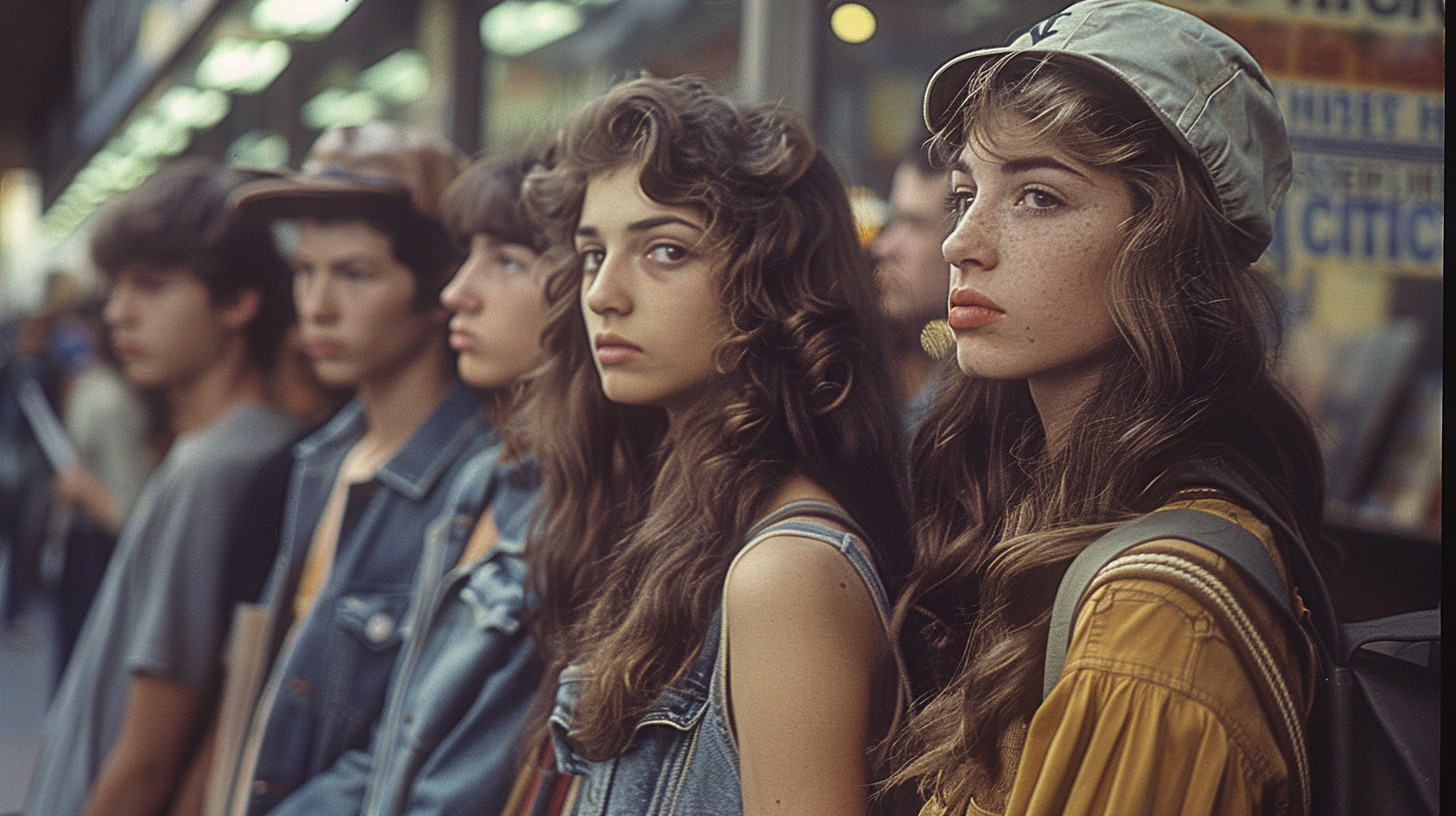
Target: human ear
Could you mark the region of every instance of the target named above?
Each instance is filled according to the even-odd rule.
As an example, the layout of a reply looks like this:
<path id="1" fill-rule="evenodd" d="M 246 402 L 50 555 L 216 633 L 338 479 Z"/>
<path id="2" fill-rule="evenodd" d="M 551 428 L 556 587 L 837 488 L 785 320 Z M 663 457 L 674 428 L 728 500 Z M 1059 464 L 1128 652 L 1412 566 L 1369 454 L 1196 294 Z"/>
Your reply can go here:
<path id="1" fill-rule="evenodd" d="M 261 293 L 255 289 L 242 289 L 231 302 L 222 306 L 219 311 L 224 326 L 233 331 L 240 331 L 248 325 L 258 314 L 261 308 Z"/>

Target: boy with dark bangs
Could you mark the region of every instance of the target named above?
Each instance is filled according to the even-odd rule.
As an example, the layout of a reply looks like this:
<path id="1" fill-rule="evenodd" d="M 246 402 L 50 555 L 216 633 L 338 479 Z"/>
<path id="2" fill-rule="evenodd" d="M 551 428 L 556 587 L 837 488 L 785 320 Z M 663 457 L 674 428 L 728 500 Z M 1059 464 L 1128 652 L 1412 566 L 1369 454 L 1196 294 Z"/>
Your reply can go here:
<path id="1" fill-rule="evenodd" d="M 188 163 L 167 168 L 105 211 L 92 237 L 92 255 L 112 287 L 104 314 L 125 374 L 134 384 L 162 392 L 176 441 L 148 482 L 124 528 L 47 718 L 25 812 L 38 816 L 156 813 L 167 807 L 203 723 L 220 674 L 217 660 L 227 623 L 220 599 L 226 535 L 253 471 L 301 430 L 297 421 L 268 405 L 268 376 L 289 321 L 284 269 L 262 229 L 240 220 L 229 208 L 229 198 L 242 179 L 208 163 Z"/>

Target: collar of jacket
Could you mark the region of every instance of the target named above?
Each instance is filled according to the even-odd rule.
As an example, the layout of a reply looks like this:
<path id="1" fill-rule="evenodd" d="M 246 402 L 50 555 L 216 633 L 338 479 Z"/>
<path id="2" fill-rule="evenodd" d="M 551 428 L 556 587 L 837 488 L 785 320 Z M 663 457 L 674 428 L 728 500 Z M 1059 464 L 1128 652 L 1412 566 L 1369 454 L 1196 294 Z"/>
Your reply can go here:
<path id="1" fill-rule="evenodd" d="M 462 448 L 485 433 L 493 437 L 497 434 L 484 418 L 484 399 L 477 390 L 457 381 L 437 406 L 395 455 L 377 472 L 376 477 L 381 483 L 415 501 L 423 499 L 455 460 Z M 366 424 L 362 404 L 356 397 L 320 429 L 297 444 L 294 449 L 296 459 L 301 462 L 332 454 L 340 455 L 366 431 Z"/>

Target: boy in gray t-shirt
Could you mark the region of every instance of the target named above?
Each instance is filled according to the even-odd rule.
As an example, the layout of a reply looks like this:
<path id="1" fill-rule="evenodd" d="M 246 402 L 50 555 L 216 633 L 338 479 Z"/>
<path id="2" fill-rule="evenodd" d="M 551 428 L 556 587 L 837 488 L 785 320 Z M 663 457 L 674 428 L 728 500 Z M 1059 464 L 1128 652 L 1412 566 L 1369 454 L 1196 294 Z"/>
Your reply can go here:
<path id="1" fill-rule="evenodd" d="M 162 392 L 176 441 L 149 481 L 121 534 L 117 548 L 47 716 L 25 813 L 35 815 L 159 813 L 172 798 L 205 722 L 218 682 L 218 660 L 227 624 L 219 593 L 226 535 L 254 469 L 300 432 L 297 420 L 267 405 L 267 375 L 288 325 L 287 271 L 263 228 L 238 219 L 228 202 L 240 179 L 228 171 L 206 163 L 186 163 L 167 168 L 107 209 L 92 237 L 92 255 L 112 286 L 104 315 L 128 380 Z"/>

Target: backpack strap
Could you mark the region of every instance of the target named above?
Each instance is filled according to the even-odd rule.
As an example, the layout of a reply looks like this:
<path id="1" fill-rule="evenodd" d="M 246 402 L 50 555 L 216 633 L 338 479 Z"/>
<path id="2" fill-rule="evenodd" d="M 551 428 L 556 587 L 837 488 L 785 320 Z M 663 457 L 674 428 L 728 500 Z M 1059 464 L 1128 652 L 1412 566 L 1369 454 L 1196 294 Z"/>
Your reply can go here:
<path id="1" fill-rule="evenodd" d="M 1235 563 L 1242 573 L 1253 580 L 1295 631 L 1303 631 L 1284 582 L 1270 554 L 1258 537 L 1239 524 L 1210 512 L 1179 508 L 1156 511 L 1107 533 L 1079 554 L 1062 578 L 1054 603 L 1046 653 L 1043 700 L 1050 694 L 1062 674 L 1076 612 L 1088 587 L 1104 568 L 1118 569 L 1112 562 L 1134 546 L 1161 539 L 1184 540 L 1214 552 Z M 1253 662 L 1250 669 L 1263 691 L 1282 750 L 1287 750 L 1293 762 L 1291 773 L 1297 805 L 1292 812 L 1307 813 L 1312 781 L 1306 737 L 1287 684 L 1278 675 L 1267 646 L 1222 582 L 1203 570 L 1184 568 L 1174 572 L 1190 583 L 1184 588 L 1216 605 L 1234 609 L 1231 618 L 1246 656 Z M 1177 562 L 1193 563 L 1178 557 Z"/>
<path id="2" fill-rule="evenodd" d="M 1310 617 L 1307 629 L 1315 639 L 1323 657 L 1338 654 L 1340 645 L 1340 626 L 1322 574 L 1305 541 L 1292 526 L 1246 478 L 1231 468 L 1212 462 L 1197 462 L 1185 466 L 1170 478 L 1173 486 L 1215 488 L 1228 494 L 1234 503 L 1251 511 L 1275 533 L 1277 539 L 1283 544 L 1291 581 L 1297 588 Z"/>
<path id="3" fill-rule="evenodd" d="M 1053 606 L 1045 662 L 1043 699 L 1049 695 L 1062 673 L 1077 610 L 1085 592 L 1096 576 L 1108 563 L 1130 548 L 1155 540 L 1169 538 L 1188 541 L 1218 553 L 1236 564 L 1257 583 L 1287 619 L 1298 629 L 1299 622 L 1276 566 L 1259 538 L 1241 526 L 1215 514 L 1199 510 L 1178 508 L 1153 512 L 1109 532 L 1084 549 L 1074 560 L 1062 578 Z"/>

